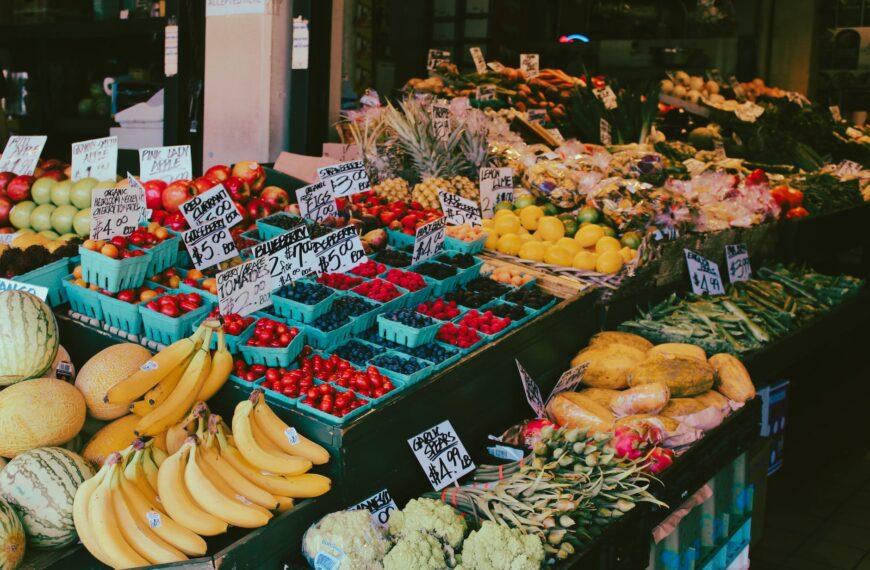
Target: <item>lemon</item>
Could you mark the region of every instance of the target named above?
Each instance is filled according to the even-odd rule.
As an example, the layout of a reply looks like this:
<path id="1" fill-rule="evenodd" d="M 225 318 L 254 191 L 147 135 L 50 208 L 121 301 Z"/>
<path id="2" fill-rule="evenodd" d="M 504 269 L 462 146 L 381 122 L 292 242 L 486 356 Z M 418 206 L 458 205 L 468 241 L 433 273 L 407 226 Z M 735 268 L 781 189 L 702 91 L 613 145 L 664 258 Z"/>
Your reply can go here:
<path id="1" fill-rule="evenodd" d="M 522 232 L 519 236 L 522 244 L 524 244 L 528 242 L 533 242 L 537 243 L 533 236 L 528 233 L 522 234 Z"/>
<path id="2" fill-rule="evenodd" d="M 493 231 L 488 234 L 487 239 L 484 244 L 485 248 L 490 249 L 496 249 L 498 242 L 499 237 L 497 233 Z"/>
<path id="3" fill-rule="evenodd" d="M 634 231 L 630 231 L 623 234 L 620 240 L 623 245 L 636 250 L 639 246 L 641 241 L 641 237 L 639 233 Z"/>
<path id="4" fill-rule="evenodd" d="M 515 233 L 509 233 L 498 238 L 496 249 L 500 252 L 509 255 L 517 255 L 521 247 L 521 241 L 519 236 Z"/>
<path id="5" fill-rule="evenodd" d="M 624 247 L 618 251 L 626 264 L 634 258 L 635 251 L 628 247 Z"/>
<path id="6" fill-rule="evenodd" d="M 531 240 L 522 244 L 522 245 L 519 251 L 519 257 L 523 259 L 534 261 L 543 261 L 547 247 L 542 243 L 532 240 Z"/>
<path id="7" fill-rule="evenodd" d="M 609 226 L 603 226 L 605 235 L 611 237 L 615 237 L 616 235 L 615 229 Z"/>
<path id="8" fill-rule="evenodd" d="M 573 257 L 573 267 L 577 269 L 588 270 L 595 270 L 598 254 L 586 251 L 580 251 Z"/>
<path id="9" fill-rule="evenodd" d="M 598 272 L 612 274 L 618 272 L 622 267 L 624 263 L 623 258 L 619 251 L 608 251 L 601 253 L 598 257 L 595 268 Z"/>
<path id="10" fill-rule="evenodd" d="M 508 216 L 506 215 L 495 218 L 493 228 L 499 235 L 512 234 L 517 234 L 521 228 L 519 218 L 513 215 Z"/>
<path id="11" fill-rule="evenodd" d="M 579 244 L 573 239 L 569 237 L 563 237 L 556 241 L 556 245 L 563 248 L 567 250 L 571 253 L 572 257 L 578 253 L 581 248 Z"/>
<path id="12" fill-rule="evenodd" d="M 547 247 L 544 257 L 544 262 L 550 264 L 570 267 L 572 263 L 572 255 L 566 248 L 554 245 Z"/>
<path id="13" fill-rule="evenodd" d="M 496 210 L 493 219 L 496 220 L 501 217 L 506 215 L 515 216 L 516 214 L 511 210 Z"/>
<path id="14" fill-rule="evenodd" d="M 482 227 L 487 228 L 492 228 L 493 226 L 493 219 L 489 218 L 485 219 L 484 219 L 480 222 L 482 223 Z"/>
<path id="15" fill-rule="evenodd" d="M 544 216 L 544 210 L 540 207 L 535 205 L 531 205 L 520 210 L 519 215 L 520 220 L 523 227 L 528 230 L 537 230 L 539 219 Z"/>
<path id="16" fill-rule="evenodd" d="M 565 231 L 564 225 L 562 221 L 554 216 L 545 216 L 538 219 L 537 233 L 541 235 L 543 240 L 548 241 L 555 241 L 563 237 L 564 237 Z"/>
<path id="17" fill-rule="evenodd" d="M 620 243 L 616 238 L 608 236 L 604 236 L 597 241 L 595 245 L 595 249 L 597 253 L 601 254 L 607 252 L 618 252 L 622 247 Z"/>
<path id="18" fill-rule="evenodd" d="M 588 224 L 581 227 L 576 233 L 574 238 L 581 247 L 590 247 L 595 245 L 599 239 L 601 239 L 604 235 L 604 230 L 601 226 L 593 224 Z"/>
<path id="19" fill-rule="evenodd" d="M 531 235 L 529 231 L 524 227 L 520 227 L 518 234 L 521 235 Z"/>

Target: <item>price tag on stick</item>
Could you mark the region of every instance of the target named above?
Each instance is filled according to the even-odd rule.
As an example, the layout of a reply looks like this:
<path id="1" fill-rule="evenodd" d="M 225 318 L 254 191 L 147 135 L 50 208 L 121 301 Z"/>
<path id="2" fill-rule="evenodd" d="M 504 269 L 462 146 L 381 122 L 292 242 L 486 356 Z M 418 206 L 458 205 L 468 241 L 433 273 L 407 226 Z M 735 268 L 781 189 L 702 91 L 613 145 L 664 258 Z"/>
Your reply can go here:
<path id="1" fill-rule="evenodd" d="M 89 176 L 100 180 L 114 179 L 117 173 L 118 143 L 117 137 L 107 137 L 74 143 L 71 146 L 71 180 L 76 181 Z"/>
<path id="2" fill-rule="evenodd" d="M 475 202 L 461 197 L 461 196 L 439 189 L 438 193 L 441 206 L 448 224 L 453 225 L 461 225 L 468 224 L 472 226 L 482 226 L 482 219 L 479 205 Z"/>
<path id="3" fill-rule="evenodd" d="M 245 316 L 263 308 L 271 305 L 272 280 L 269 270 L 267 256 L 247 261 L 217 274 L 216 278 L 218 293 L 218 304 L 221 315 L 237 314 L 241 316 Z"/>
<path id="4" fill-rule="evenodd" d="M 222 219 L 228 229 L 242 222 L 242 217 L 223 184 L 219 184 L 182 204 L 179 209 L 191 228 L 201 227 L 218 219 Z"/>
<path id="5" fill-rule="evenodd" d="M 487 167 L 479 169 L 479 184 L 482 218 L 492 218 L 497 204 L 504 201 L 512 202 L 514 197 L 513 176 L 513 170 L 509 167 L 491 168 L 493 167 Z"/>
<path id="6" fill-rule="evenodd" d="M 564 392 L 573 390 L 581 383 L 585 372 L 589 365 L 589 362 L 584 362 L 577 366 L 571 368 L 562 374 L 548 397 L 547 404 L 558 394 Z"/>
<path id="7" fill-rule="evenodd" d="M 487 65 L 481 49 L 482 48 L 474 46 L 469 49 L 471 56 L 478 74 L 482 74 L 487 72 Z"/>
<path id="8" fill-rule="evenodd" d="M 604 118 L 601 118 L 599 122 L 600 132 L 600 141 L 602 145 L 606 146 L 610 146 L 612 143 L 612 131 L 610 123 Z"/>
<path id="9" fill-rule="evenodd" d="M 317 172 L 322 181 L 327 182 L 331 187 L 334 196 L 337 198 L 345 197 L 367 191 L 372 188 L 362 160 L 356 160 L 335 165 L 319 168 Z"/>
<path id="10" fill-rule="evenodd" d="M 433 488 L 437 491 L 456 481 L 464 475 L 474 470 L 475 465 L 449 421 L 445 420 L 439 424 L 407 440 L 416 457 Z"/>
<path id="11" fill-rule="evenodd" d="M 447 50 L 429 49 L 427 60 L 427 71 L 431 73 L 436 71 L 439 65 L 443 63 L 450 63 L 451 59 L 451 52 Z"/>
<path id="12" fill-rule="evenodd" d="M 91 197 L 91 220 L 90 239 L 95 240 L 107 240 L 117 236 L 124 236 L 133 232 L 140 221 L 144 207 L 144 192 L 140 193 L 137 188 L 127 186 L 123 188 L 94 188 Z"/>
<path id="13" fill-rule="evenodd" d="M 189 180 L 193 178 L 191 149 L 189 145 L 172 146 L 145 148 L 139 150 L 140 178 L 145 181 L 157 179 L 169 183 L 178 180 Z"/>
<path id="14" fill-rule="evenodd" d="M 534 381 L 521 364 L 518 359 L 515 359 L 527 401 L 534 412 L 537 418 L 541 418 L 545 417 L 545 405 L 538 384 Z"/>
<path id="15" fill-rule="evenodd" d="M 312 240 L 314 247 L 313 251 L 316 258 L 315 272 L 323 273 L 346 272 L 360 264 L 366 257 L 364 249 L 355 228 L 351 226 L 336 230 L 324 236 Z"/>
<path id="16" fill-rule="evenodd" d="M 536 53 L 520 54 L 520 68 L 529 80 L 538 76 L 540 72 L 540 59 L 539 54 Z"/>
<path id="17" fill-rule="evenodd" d="M 388 489 L 383 490 L 353 506 L 348 510 L 367 510 L 371 513 L 374 524 L 380 528 L 387 528 L 390 514 L 398 508 L 395 502 L 391 496 Z"/>
<path id="18" fill-rule="evenodd" d="M 446 222 L 446 218 L 443 216 L 421 226 L 416 229 L 412 262 L 415 264 L 419 262 L 432 257 L 442 252 L 444 248 L 444 242 Z"/>
<path id="19" fill-rule="evenodd" d="M 700 295 L 706 294 L 715 295 L 721 295 L 725 293 L 718 266 L 710 260 L 688 249 L 684 249 L 691 284 L 694 293 Z"/>
<path id="20" fill-rule="evenodd" d="M 147 208 L 146 191 L 144 187 L 133 175 L 128 172 L 127 176 L 128 183 L 128 187 L 134 190 L 139 197 L 140 212 L 139 223 L 148 223 L 151 217 L 151 211 Z"/>
<path id="21" fill-rule="evenodd" d="M 248 256 L 255 258 L 266 257 L 272 280 L 272 289 L 278 289 L 313 272 L 316 261 L 313 244 L 307 226 L 302 224 L 266 242 L 260 243 L 245 251 Z"/>
<path id="22" fill-rule="evenodd" d="M 605 109 L 610 110 L 617 108 L 617 98 L 611 87 L 609 85 L 599 89 L 597 88 L 593 89 L 594 94 L 604 105 Z"/>
<path id="23" fill-rule="evenodd" d="M 297 201 L 300 208 L 300 212 L 302 216 L 316 222 L 321 222 L 330 217 L 338 216 L 338 212 L 331 184 L 323 180 L 296 190 Z"/>
<path id="24" fill-rule="evenodd" d="M 225 220 L 219 218 L 201 227 L 191 229 L 185 232 L 182 237 L 189 254 L 196 268 L 202 270 L 210 267 L 237 256 L 238 252 Z"/>
<path id="25" fill-rule="evenodd" d="M 450 129 L 450 107 L 446 100 L 442 99 L 437 99 L 433 104 L 431 109 L 432 119 L 432 125 L 435 136 L 438 141 L 446 143 L 449 137 Z"/>
<path id="26" fill-rule="evenodd" d="M 7 143 L 0 159 L 0 172 L 12 172 L 18 175 L 32 175 L 37 167 L 43 148 L 47 140 L 47 136 L 11 136 Z"/>
<path id="27" fill-rule="evenodd" d="M 742 243 L 740 244 L 726 245 L 725 250 L 728 270 L 729 282 L 734 283 L 740 281 L 746 281 L 752 278 L 752 272 L 747 245 Z"/>
<path id="28" fill-rule="evenodd" d="M 497 96 L 497 87 L 491 84 L 487 84 L 476 87 L 475 96 L 477 100 L 482 101 L 491 101 L 496 100 Z"/>

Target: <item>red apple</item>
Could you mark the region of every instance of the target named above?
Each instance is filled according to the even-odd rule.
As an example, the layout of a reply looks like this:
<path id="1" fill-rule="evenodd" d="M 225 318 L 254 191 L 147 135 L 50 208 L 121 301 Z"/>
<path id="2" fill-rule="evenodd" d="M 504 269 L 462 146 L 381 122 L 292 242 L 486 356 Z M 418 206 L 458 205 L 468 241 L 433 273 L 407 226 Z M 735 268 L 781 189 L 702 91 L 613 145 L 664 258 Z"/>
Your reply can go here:
<path id="1" fill-rule="evenodd" d="M 43 177 L 53 179 L 57 181 L 61 181 L 66 179 L 67 177 L 62 169 L 56 169 L 52 170 L 46 170 L 43 175 Z"/>
<path id="2" fill-rule="evenodd" d="M 252 199 L 247 205 L 248 214 L 252 220 L 258 220 L 270 214 L 271 212 L 268 205 L 263 201 L 259 199 Z"/>
<path id="3" fill-rule="evenodd" d="M 288 205 L 290 200 L 288 192 L 281 188 L 276 186 L 269 186 L 264 188 L 260 195 L 260 199 L 267 203 L 275 211 L 283 209 Z"/>
<path id="4" fill-rule="evenodd" d="M 232 176 L 223 181 L 223 184 L 230 196 L 233 200 L 242 204 L 247 203 L 251 196 L 249 185 L 245 181 L 240 178 L 235 176 Z"/>
<path id="5" fill-rule="evenodd" d="M 301 211 L 299 205 L 296 203 L 292 203 L 294 204 L 290 204 L 284 208 L 285 213 L 293 214 L 299 216 L 301 216 Z"/>
<path id="6" fill-rule="evenodd" d="M 34 176 L 25 175 L 15 176 L 7 185 L 6 190 L 7 197 L 12 201 L 16 203 L 26 200 L 29 200 L 31 196 L 30 192 L 32 184 L 35 180 Z"/>
<path id="7" fill-rule="evenodd" d="M 0 234 L 7 234 L 16 233 L 17 229 L 13 227 L 9 226 L 7 227 L 0 227 Z"/>
<path id="8" fill-rule="evenodd" d="M 9 226 L 9 214 L 11 210 L 13 205 L 11 200 L 6 197 L 0 197 L 0 226 Z"/>
<path id="9" fill-rule="evenodd" d="M 219 181 L 217 182 L 222 182 L 231 176 L 231 171 L 229 167 L 225 165 L 216 165 L 209 168 L 204 174 L 204 176 Z"/>
<path id="10" fill-rule="evenodd" d="M 155 210 L 162 208 L 161 196 L 167 185 L 167 183 L 161 180 L 151 180 L 144 183 L 143 186 L 145 190 L 146 202 L 146 206 L 148 209 Z"/>
<path id="11" fill-rule="evenodd" d="M 14 173 L 6 171 L 8 172 L 0 172 L 0 196 L 6 196 L 6 188 L 9 182 L 17 176 Z"/>
<path id="12" fill-rule="evenodd" d="M 151 221 L 156 223 L 162 226 L 165 220 L 169 214 L 165 210 L 159 209 L 152 209 Z"/>
<path id="13" fill-rule="evenodd" d="M 232 176 L 237 176 L 246 182 L 254 195 L 258 194 L 265 184 L 265 173 L 261 165 L 253 161 L 241 161 L 234 165 L 232 171 Z"/>
<path id="14" fill-rule="evenodd" d="M 216 185 L 213 179 L 203 176 L 193 179 L 193 184 L 197 190 L 197 194 L 202 194 L 210 189 Z"/>
<path id="15" fill-rule="evenodd" d="M 175 231 L 181 231 L 187 228 L 187 223 L 183 215 L 179 212 L 175 212 L 167 215 L 164 220 L 163 225 Z"/>
<path id="16" fill-rule="evenodd" d="M 71 165 L 66 165 L 63 170 L 64 175 L 67 179 L 71 178 Z"/>
<path id="17" fill-rule="evenodd" d="M 62 161 L 55 159 L 44 159 L 39 162 L 39 167 L 41 168 L 46 172 L 54 170 L 58 170 L 63 171 L 66 165 Z"/>
<path id="18" fill-rule="evenodd" d="M 177 212 L 180 205 L 193 197 L 197 194 L 197 189 L 190 180 L 178 180 L 168 184 L 161 196 L 161 202 L 165 210 L 171 213 Z"/>
<path id="19" fill-rule="evenodd" d="M 248 211 L 244 205 L 238 202 L 234 202 L 235 205 L 242 217 L 242 223 L 247 223 L 250 219 L 248 215 Z M 235 227 L 240 227 L 239 225 Z"/>

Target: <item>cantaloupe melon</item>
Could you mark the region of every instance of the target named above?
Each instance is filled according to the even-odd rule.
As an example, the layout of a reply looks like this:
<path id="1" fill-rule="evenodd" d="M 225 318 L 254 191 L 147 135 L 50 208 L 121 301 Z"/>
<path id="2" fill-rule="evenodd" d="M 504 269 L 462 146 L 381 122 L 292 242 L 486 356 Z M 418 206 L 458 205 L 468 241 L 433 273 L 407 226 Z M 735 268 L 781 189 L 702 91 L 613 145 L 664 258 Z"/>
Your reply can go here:
<path id="1" fill-rule="evenodd" d="M 11 506 L 4 500 L 0 497 L 0 569 L 7 570 L 14 570 L 20 563 L 24 556 L 26 543 L 24 528 L 18 516 Z"/>
<path id="2" fill-rule="evenodd" d="M 110 453 L 122 451 L 132 443 L 136 437 L 133 431 L 141 417 L 134 414 L 129 414 L 113 421 L 94 434 L 85 447 L 82 455 L 89 461 L 99 467 Z"/>
<path id="3" fill-rule="evenodd" d="M 101 351 L 95 355 L 83 365 L 76 378 L 75 385 L 83 395 L 90 415 L 95 418 L 103 420 L 112 420 L 125 415 L 129 412 L 128 405 L 112 405 L 104 402 L 104 397 L 110 388 L 119 382 L 127 378 L 151 357 L 151 353 L 141 345 L 130 343 L 124 343 L 111 346 Z"/>
<path id="4" fill-rule="evenodd" d="M 0 386 L 9 385 L 31 378 L 43 377 L 56 356 L 59 341 L 56 318 L 50 308 L 36 296 L 21 291 L 7 290 L 0 293 Z"/>
<path id="5" fill-rule="evenodd" d="M 74 438 L 82 428 L 86 414 L 86 407 L 83 395 L 69 383 L 54 379 L 42 378 L 19 383 L 0 391 L 0 456 L 13 457 L 28 450 L 38 447 L 64 444 Z"/>

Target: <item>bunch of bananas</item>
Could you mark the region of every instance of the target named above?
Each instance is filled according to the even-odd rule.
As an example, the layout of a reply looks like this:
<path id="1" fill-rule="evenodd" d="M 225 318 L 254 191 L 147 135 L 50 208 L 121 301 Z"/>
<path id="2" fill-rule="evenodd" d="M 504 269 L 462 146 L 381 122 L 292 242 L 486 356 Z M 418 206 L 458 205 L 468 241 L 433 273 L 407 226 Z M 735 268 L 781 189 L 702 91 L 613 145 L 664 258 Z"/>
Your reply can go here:
<path id="1" fill-rule="evenodd" d="M 138 436 L 155 436 L 164 432 L 171 426 L 179 422 L 197 401 L 210 399 L 226 382 L 233 368 L 233 360 L 225 342 L 224 332 L 217 320 L 208 320 L 201 325 L 193 335 L 175 342 L 156 354 L 138 370 L 130 376 L 112 387 L 105 396 L 105 402 L 112 404 L 129 404 L 131 412 L 142 417 L 134 430 Z M 218 337 L 217 350 L 212 354 L 209 349 L 212 335 L 216 330 Z"/>
<path id="2" fill-rule="evenodd" d="M 218 415 L 211 414 L 201 401 L 175 429 L 177 435 L 167 439 L 168 455 L 140 439 L 123 452 L 111 454 L 98 474 L 79 487 L 74 503 L 75 524 L 83 543 L 94 556 L 114 569 L 181 561 L 190 556 L 202 556 L 207 550 L 202 537 L 222 534 L 231 526 L 254 528 L 267 524 L 275 512 L 283 512 L 293 507 L 294 499 L 320 496 L 330 490 L 331 480 L 321 475 L 306 473 L 313 465 L 327 463 L 329 456 L 325 449 L 303 437 L 277 417 L 264 401 L 262 391 L 256 389 L 251 397 L 238 405 L 232 421 L 234 434 Z M 194 433 L 188 431 L 190 423 L 196 426 Z"/>

